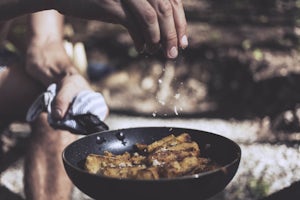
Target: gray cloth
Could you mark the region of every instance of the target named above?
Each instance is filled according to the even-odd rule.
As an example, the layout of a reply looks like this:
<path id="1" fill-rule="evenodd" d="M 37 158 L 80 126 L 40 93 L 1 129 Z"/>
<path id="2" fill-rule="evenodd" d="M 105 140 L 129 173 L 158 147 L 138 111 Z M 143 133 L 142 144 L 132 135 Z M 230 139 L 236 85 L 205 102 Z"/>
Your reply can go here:
<path id="1" fill-rule="evenodd" d="M 0 73 L 7 67 L 5 66 L 1 66 L 0 64 Z"/>
<path id="2" fill-rule="evenodd" d="M 108 127 L 103 121 L 106 116 L 108 112 L 108 108 L 104 99 L 101 93 L 96 92 L 89 90 L 82 91 L 75 97 L 70 105 L 68 110 L 65 116 L 62 120 L 57 120 L 52 117 L 52 109 L 51 104 L 54 99 L 56 95 L 56 84 L 52 84 L 48 87 L 47 91 L 40 95 L 30 107 L 27 113 L 26 120 L 30 122 L 34 121 L 41 112 L 48 112 L 48 120 L 49 124 L 55 128 L 65 129 L 70 131 L 73 133 L 86 135 L 95 132 L 103 131 L 108 129 Z"/>

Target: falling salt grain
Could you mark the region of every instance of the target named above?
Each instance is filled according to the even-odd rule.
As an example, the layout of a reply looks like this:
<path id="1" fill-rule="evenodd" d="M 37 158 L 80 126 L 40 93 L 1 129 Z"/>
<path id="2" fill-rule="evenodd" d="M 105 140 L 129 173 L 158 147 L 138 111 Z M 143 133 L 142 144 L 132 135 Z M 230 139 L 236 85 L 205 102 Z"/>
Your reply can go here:
<path id="1" fill-rule="evenodd" d="M 178 115 L 177 107 L 175 105 L 174 107 L 174 111 L 175 115 Z"/>
<path id="2" fill-rule="evenodd" d="M 161 105 L 165 105 L 165 102 L 161 100 L 159 100 L 159 102 Z"/>
<path id="3" fill-rule="evenodd" d="M 156 113 L 154 111 L 152 114 L 153 117 L 156 117 Z"/>
<path id="4" fill-rule="evenodd" d="M 158 79 L 158 83 L 161 84 L 162 82 L 162 80 L 160 79 Z"/>
<path id="5" fill-rule="evenodd" d="M 174 97 L 176 98 L 174 99 L 179 99 L 180 97 L 180 93 L 176 93 Z"/>

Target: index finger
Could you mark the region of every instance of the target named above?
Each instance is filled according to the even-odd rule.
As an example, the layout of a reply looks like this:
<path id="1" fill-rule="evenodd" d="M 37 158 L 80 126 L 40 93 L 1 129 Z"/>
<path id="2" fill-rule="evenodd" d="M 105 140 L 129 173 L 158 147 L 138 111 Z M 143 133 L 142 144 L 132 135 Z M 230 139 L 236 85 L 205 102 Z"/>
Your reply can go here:
<path id="1" fill-rule="evenodd" d="M 137 19 L 136 21 L 138 22 L 140 27 L 139 28 L 143 34 L 144 39 L 147 44 L 151 46 L 152 44 L 154 45 L 159 43 L 160 39 L 160 34 L 159 25 L 156 12 L 155 11 L 151 5 L 149 4 L 147 0 L 138 0 L 140 1 L 132 0 L 127 0 L 128 5 L 130 8 L 133 14 Z"/>

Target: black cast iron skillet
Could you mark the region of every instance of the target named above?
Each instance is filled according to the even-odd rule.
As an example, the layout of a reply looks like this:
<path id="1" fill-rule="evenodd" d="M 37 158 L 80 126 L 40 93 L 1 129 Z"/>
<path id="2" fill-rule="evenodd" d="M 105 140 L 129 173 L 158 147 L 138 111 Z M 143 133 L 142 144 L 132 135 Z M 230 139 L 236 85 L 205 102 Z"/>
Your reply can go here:
<path id="1" fill-rule="evenodd" d="M 62 156 L 65 169 L 68 175 L 72 181 L 82 192 L 95 199 L 112 200 L 122 199 L 135 200 L 159 200 L 161 199 L 176 200 L 182 199 L 187 200 L 198 199 L 196 200 L 206 199 L 214 195 L 223 190 L 235 175 L 239 165 L 241 156 L 241 150 L 239 146 L 231 140 L 219 135 L 199 130 L 182 128 L 162 127 L 140 127 L 138 128 L 131 128 L 106 131 L 92 134 L 77 140 L 65 148 Z M 171 134 L 178 135 L 184 132 L 189 133 L 194 141 L 198 142 L 201 152 L 201 156 L 209 157 L 222 166 L 215 170 L 188 176 L 170 179 L 146 180 L 119 179 L 90 174 L 83 169 L 83 164 L 87 155 L 91 153 L 102 154 L 105 149 L 117 154 L 125 153 L 125 151 L 134 152 L 134 144 L 139 143 L 144 143 L 149 144 L 166 136 Z"/>

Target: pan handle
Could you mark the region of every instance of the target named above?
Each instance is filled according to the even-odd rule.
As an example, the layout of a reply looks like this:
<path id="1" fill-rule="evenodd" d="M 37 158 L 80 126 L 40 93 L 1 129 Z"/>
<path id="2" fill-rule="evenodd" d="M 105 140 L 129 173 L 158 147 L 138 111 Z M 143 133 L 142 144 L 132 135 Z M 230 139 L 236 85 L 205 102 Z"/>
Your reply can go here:
<path id="1" fill-rule="evenodd" d="M 55 128 L 57 128 L 67 130 L 74 134 L 79 135 L 89 135 L 96 132 L 100 132 L 104 131 L 109 130 L 109 128 L 107 124 L 102 121 L 96 116 L 92 114 L 88 113 L 89 114 L 83 114 L 74 116 L 73 118 L 76 122 L 76 128 L 72 128 L 63 124 L 50 124 Z"/>

